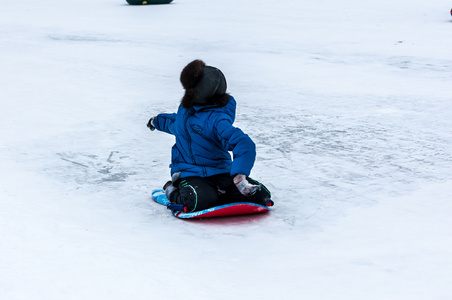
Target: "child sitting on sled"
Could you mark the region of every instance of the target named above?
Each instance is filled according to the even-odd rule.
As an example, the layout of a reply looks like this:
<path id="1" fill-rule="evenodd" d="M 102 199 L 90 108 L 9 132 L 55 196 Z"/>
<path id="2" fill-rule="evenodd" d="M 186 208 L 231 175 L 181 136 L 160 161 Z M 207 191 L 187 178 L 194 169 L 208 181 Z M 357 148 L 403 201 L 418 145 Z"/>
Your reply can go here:
<path id="1" fill-rule="evenodd" d="M 225 77 L 219 69 L 206 65 L 202 60 L 194 60 L 183 69 L 180 78 L 185 94 L 176 113 L 167 114 L 163 113 L 151 118 L 147 125 L 152 130 L 158 130 L 174 135 L 176 140 L 175 144 L 172 148 L 172 156 L 171 171 L 172 179 L 164 187 L 166 196 L 172 204 L 183 205 L 186 210 L 190 212 L 202 210 L 215 206 L 235 202 L 250 202 L 269 206 L 273 205 L 270 192 L 261 184 L 248 177 L 254 164 L 256 154 L 255 145 L 251 138 L 238 128 L 233 126 L 236 112 L 236 101 L 232 96 L 226 93 L 227 86 Z M 232 160 L 229 151 L 232 151 L 234 159 Z"/>

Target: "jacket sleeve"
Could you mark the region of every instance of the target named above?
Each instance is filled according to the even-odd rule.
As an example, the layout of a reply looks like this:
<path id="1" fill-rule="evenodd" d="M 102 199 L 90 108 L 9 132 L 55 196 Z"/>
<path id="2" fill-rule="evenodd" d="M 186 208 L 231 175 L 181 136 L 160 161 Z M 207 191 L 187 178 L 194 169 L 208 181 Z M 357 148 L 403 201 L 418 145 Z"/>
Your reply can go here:
<path id="1" fill-rule="evenodd" d="M 249 176 L 255 161 L 256 153 L 256 148 L 254 143 L 249 136 L 245 134 L 242 130 L 233 126 L 230 120 L 226 119 L 218 120 L 215 126 L 218 140 L 222 144 L 224 148 L 233 153 L 233 160 L 230 174 L 233 176 L 237 174 L 242 174 Z"/>
<path id="2" fill-rule="evenodd" d="M 154 125 L 157 130 L 165 132 L 174 135 L 176 115 L 176 113 L 171 113 L 173 114 L 159 114 L 154 121 Z"/>

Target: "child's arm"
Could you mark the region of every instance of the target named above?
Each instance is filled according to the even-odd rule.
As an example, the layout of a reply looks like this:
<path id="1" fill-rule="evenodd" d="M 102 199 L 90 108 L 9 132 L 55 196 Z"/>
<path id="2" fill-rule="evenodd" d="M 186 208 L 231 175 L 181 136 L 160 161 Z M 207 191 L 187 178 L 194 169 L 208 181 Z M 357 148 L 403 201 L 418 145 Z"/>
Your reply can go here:
<path id="1" fill-rule="evenodd" d="M 249 183 L 246 177 L 249 175 L 254 164 L 256 154 L 255 145 L 251 138 L 238 128 L 232 126 L 231 120 L 224 119 L 217 122 L 216 131 L 217 129 L 218 138 L 222 144 L 228 151 L 232 151 L 234 157 L 231 168 L 230 174 L 234 176 L 233 181 L 239 191 L 246 196 L 250 196 L 256 193 L 260 188 L 260 186 Z"/>
<path id="2" fill-rule="evenodd" d="M 147 126 L 152 130 L 156 129 L 170 134 L 174 134 L 174 126 L 176 118 L 176 113 L 171 113 L 173 114 L 160 114 L 150 119 Z"/>
<path id="3" fill-rule="evenodd" d="M 256 148 L 254 143 L 249 136 L 244 133 L 241 129 L 232 126 L 231 120 L 223 119 L 216 122 L 216 127 L 217 137 L 225 149 L 233 152 L 233 160 L 230 174 L 233 176 L 238 174 L 249 175 L 254 164 L 256 155 Z"/>

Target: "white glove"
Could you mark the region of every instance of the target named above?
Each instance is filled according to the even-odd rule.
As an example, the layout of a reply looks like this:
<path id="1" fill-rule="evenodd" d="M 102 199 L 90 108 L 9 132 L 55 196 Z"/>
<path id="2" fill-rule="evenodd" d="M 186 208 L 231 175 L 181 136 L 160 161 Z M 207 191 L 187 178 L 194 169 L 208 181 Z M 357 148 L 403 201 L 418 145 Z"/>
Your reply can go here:
<path id="1" fill-rule="evenodd" d="M 256 192 L 261 190 L 261 186 L 259 185 L 255 185 L 248 182 L 245 175 L 241 174 L 237 174 L 233 179 L 234 183 L 239 191 L 245 196 L 251 196 L 255 194 Z"/>

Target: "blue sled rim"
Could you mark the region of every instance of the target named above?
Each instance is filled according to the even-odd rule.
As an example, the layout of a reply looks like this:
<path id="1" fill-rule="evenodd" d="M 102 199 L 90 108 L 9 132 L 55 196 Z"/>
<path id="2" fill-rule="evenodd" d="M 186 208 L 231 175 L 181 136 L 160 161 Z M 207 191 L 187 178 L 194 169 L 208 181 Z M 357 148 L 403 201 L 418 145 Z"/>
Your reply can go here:
<path id="1" fill-rule="evenodd" d="M 235 216 L 240 215 L 260 213 L 269 211 L 269 208 L 263 205 L 247 202 L 237 202 L 214 207 L 199 211 L 194 212 L 186 213 L 179 211 L 173 211 L 173 215 L 179 218 L 184 219 L 196 218 L 207 217 Z M 227 213 L 228 209 L 233 209 L 235 213 Z"/>

